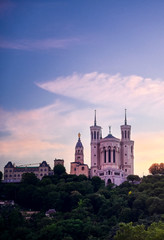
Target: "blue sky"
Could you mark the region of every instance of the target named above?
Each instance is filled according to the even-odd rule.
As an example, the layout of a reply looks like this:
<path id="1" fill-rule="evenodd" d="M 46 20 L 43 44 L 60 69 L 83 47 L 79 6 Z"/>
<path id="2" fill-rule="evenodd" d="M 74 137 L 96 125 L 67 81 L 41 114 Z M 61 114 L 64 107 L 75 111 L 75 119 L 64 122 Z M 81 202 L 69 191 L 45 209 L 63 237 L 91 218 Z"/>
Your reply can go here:
<path id="1" fill-rule="evenodd" d="M 90 138 L 89 127 L 93 122 L 94 109 L 97 109 L 98 124 L 103 127 L 103 136 L 108 135 L 108 126 L 112 125 L 112 134 L 120 138 L 120 127 L 124 119 L 124 108 L 128 108 L 128 121 L 132 126 L 132 137 L 135 142 L 135 174 L 148 174 L 148 169 L 153 162 L 162 162 L 164 157 L 164 131 L 163 127 L 164 117 L 163 109 L 164 105 L 164 69 L 163 65 L 164 59 L 164 0 L 158 0 L 89 0 L 85 1 L 69 0 L 38 1 L 0 0 L 0 117 L 0 169 L 3 170 L 4 165 L 9 161 L 13 161 L 18 165 L 24 163 L 33 163 L 45 160 L 52 166 L 54 158 L 64 158 L 68 173 L 70 163 L 74 158 L 74 149 L 77 139 L 78 132 L 80 132 L 85 151 L 85 162 L 90 165 Z"/>

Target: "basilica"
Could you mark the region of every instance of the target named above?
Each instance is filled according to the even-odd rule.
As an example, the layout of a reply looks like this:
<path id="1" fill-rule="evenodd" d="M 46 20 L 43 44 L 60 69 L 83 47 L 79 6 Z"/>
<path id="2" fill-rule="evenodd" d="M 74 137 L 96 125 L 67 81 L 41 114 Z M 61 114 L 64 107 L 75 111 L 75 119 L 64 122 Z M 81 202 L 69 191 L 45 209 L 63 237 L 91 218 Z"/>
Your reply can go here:
<path id="1" fill-rule="evenodd" d="M 106 185 L 110 183 L 117 185 L 119 185 L 125 181 L 128 175 L 134 174 L 134 141 L 131 140 L 131 126 L 127 124 L 126 109 L 125 112 L 125 118 L 124 123 L 121 127 L 121 139 L 114 137 L 111 132 L 111 130 L 109 127 L 109 134 L 105 137 L 102 136 L 102 127 L 97 125 L 96 116 L 96 110 L 95 113 L 94 124 L 90 127 L 91 141 L 91 168 L 89 169 L 88 165 L 84 164 L 84 160 L 83 147 L 79 134 L 77 143 L 75 147 L 75 161 L 71 163 L 71 174 L 75 174 L 78 175 L 83 174 L 91 177 L 95 176 L 99 176 L 103 180 L 104 180 Z"/>

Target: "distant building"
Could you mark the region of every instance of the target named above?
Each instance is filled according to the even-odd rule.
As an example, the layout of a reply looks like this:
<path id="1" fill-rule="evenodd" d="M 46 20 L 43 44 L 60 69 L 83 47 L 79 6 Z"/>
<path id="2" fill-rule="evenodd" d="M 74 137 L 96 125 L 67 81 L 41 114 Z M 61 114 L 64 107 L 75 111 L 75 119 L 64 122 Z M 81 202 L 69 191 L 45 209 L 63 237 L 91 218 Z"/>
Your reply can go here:
<path id="1" fill-rule="evenodd" d="M 64 166 L 64 160 L 62 159 L 55 159 L 54 162 L 54 168 L 56 165 L 60 165 Z"/>
<path id="2" fill-rule="evenodd" d="M 111 133 L 111 128 L 109 128 L 109 134 L 103 139 L 102 134 L 101 127 L 97 125 L 96 120 L 96 111 L 95 114 L 94 125 L 90 127 L 91 137 L 91 169 L 90 173 L 91 177 L 95 176 L 99 176 L 103 180 L 104 180 L 106 185 L 111 182 L 117 185 L 119 185 L 126 180 L 126 177 L 131 174 L 134 174 L 134 141 L 131 140 L 131 126 L 127 124 L 126 111 L 125 109 L 125 118 L 124 125 L 121 126 L 121 140 L 115 137 Z"/>
<path id="3" fill-rule="evenodd" d="M 96 120 L 96 110 L 95 112 L 94 125 L 90 127 L 91 139 L 91 169 L 88 168 L 88 165 L 84 164 L 83 146 L 80 139 L 80 133 L 79 136 L 78 141 L 75 148 L 75 161 L 71 163 L 71 174 L 75 174 L 78 175 L 83 174 L 91 177 L 95 176 L 99 176 L 103 180 L 104 180 L 106 185 L 110 183 L 114 183 L 115 185 L 119 185 L 125 181 L 128 175 L 134 174 L 134 141 L 131 140 L 131 126 L 127 124 L 126 111 L 125 109 L 125 118 L 124 125 L 121 126 L 121 140 L 115 137 L 111 133 L 111 127 L 109 127 L 109 133 L 106 137 L 102 138 L 102 130 L 101 126 L 98 126 Z"/>
<path id="4" fill-rule="evenodd" d="M 89 176 L 89 168 L 87 164 L 84 164 L 84 158 L 83 147 L 80 137 L 80 132 L 78 135 L 78 141 L 75 147 L 75 161 L 73 162 L 71 162 L 71 169 L 70 174 L 74 174 L 79 176 L 80 175 L 82 174 L 87 176 L 88 178 Z"/>
<path id="5" fill-rule="evenodd" d="M 38 177 L 36 178 L 41 179 L 45 176 L 52 175 L 53 173 L 53 172 L 50 167 L 47 163 L 48 162 L 44 161 L 38 166 L 30 166 L 30 164 L 25 166 L 15 166 L 11 163 L 13 162 L 8 162 L 4 168 L 4 182 L 20 182 L 22 178 L 23 173 L 33 173 Z"/>

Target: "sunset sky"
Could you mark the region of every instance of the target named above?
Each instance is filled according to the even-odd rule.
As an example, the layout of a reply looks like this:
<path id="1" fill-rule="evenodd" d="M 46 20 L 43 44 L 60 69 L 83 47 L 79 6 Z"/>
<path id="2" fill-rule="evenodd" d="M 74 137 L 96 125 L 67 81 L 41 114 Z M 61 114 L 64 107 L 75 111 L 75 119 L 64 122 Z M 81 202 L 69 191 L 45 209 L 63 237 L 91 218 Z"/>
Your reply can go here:
<path id="1" fill-rule="evenodd" d="M 81 135 L 81 140 L 84 147 L 85 161 L 90 167 L 90 127 L 94 120 L 94 110 L 97 109 L 97 122 L 103 129 L 103 137 L 108 136 L 108 125 L 112 126 L 112 134 L 120 139 L 120 127 L 124 122 L 124 109 L 127 108 L 128 124 L 132 125 L 132 138 L 135 142 L 135 174 L 141 175 L 148 175 L 148 169 L 152 163 L 164 162 L 164 0 L 53 0 L 0 0 L 0 168 L 1 172 L 7 162 L 11 161 L 17 165 L 39 163 L 45 160 L 53 167 L 53 159 L 58 158 L 65 159 L 65 166 L 69 174 L 70 168 L 70 162 L 74 161 L 74 151 L 79 131 Z"/>

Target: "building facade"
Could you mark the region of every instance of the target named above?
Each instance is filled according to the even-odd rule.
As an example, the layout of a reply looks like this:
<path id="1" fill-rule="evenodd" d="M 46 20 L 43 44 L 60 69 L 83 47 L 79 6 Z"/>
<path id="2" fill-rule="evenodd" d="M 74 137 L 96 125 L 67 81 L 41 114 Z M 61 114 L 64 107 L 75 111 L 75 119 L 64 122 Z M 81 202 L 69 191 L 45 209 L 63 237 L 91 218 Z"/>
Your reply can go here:
<path id="1" fill-rule="evenodd" d="M 48 162 L 44 161 L 43 162 L 38 165 L 40 166 L 30 166 L 30 164 L 26 166 L 15 166 L 12 162 L 8 162 L 4 168 L 4 182 L 20 182 L 24 173 L 34 173 L 37 177 L 37 178 L 41 180 L 44 176 L 52 175 L 53 173 L 53 172 L 50 167 L 47 163 Z"/>
<path id="2" fill-rule="evenodd" d="M 94 125 L 90 127 L 91 139 L 91 166 L 90 175 L 91 177 L 95 176 L 99 176 L 103 180 L 104 180 L 106 185 L 111 182 L 117 185 L 119 185 L 126 180 L 126 177 L 131 174 L 134 174 L 134 141 L 131 140 L 131 126 L 127 124 L 126 111 L 125 109 L 125 118 L 124 125 L 121 126 L 121 140 L 115 137 L 111 134 L 111 130 L 109 127 L 109 133 L 106 137 L 102 138 L 102 130 L 101 126 L 98 126 L 96 122 L 96 111 L 95 114 Z"/>
<path id="3" fill-rule="evenodd" d="M 74 174 L 79 176 L 80 175 L 82 174 L 88 177 L 89 177 L 89 168 L 87 164 L 84 164 L 84 153 L 83 149 L 84 150 L 80 137 L 80 132 L 78 135 L 78 140 L 75 147 L 75 161 L 73 162 L 71 162 L 71 167 L 70 174 Z"/>

